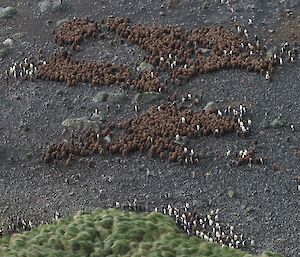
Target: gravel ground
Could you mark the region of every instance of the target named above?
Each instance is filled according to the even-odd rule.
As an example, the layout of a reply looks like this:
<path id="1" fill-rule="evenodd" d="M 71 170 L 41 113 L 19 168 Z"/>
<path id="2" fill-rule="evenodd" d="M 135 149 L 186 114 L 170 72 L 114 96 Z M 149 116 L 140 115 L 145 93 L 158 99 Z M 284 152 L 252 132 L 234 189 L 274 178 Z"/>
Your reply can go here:
<path id="1" fill-rule="evenodd" d="M 181 206 L 188 202 L 194 206 L 199 213 L 205 213 L 210 209 L 220 208 L 220 220 L 235 226 L 237 231 L 255 240 L 255 245 L 246 250 L 256 253 L 266 249 L 278 251 L 289 257 L 300 256 L 300 189 L 299 156 L 300 122 L 299 87 L 300 73 L 299 59 L 276 69 L 271 82 L 265 80 L 264 76 L 239 70 L 228 70 L 198 76 L 179 89 L 179 94 L 202 92 L 201 108 L 208 102 L 213 101 L 223 105 L 234 102 L 246 104 L 253 123 L 249 139 L 242 139 L 234 134 L 220 138 L 208 137 L 193 142 L 195 148 L 203 152 L 205 156 L 198 165 L 184 166 L 149 158 L 138 153 L 125 157 L 107 155 L 103 159 L 95 158 L 95 168 L 88 168 L 86 161 L 73 163 L 70 167 L 41 163 L 41 154 L 48 144 L 69 136 L 69 131 L 60 126 L 64 118 L 90 116 L 96 108 L 106 110 L 106 104 L 96 104 L 91 100 L 99 91 L 114 92 L 120 90 L 115 87 L 93 88 L 85 84 L 71 88 L 61 83 L 5 80 L 3 75 L 0 82 L 0 220 L 16 214 L 37 220 L 49 220 L 57 209 L 64 217 L 78 210 L 109 206 L 115 202 L 135 199 L 150 207 L 170 204 Z M 15 38 L 13 48 L 6 57 L 0 59 L 1 68 L 3 72 L 13 63 L 26 57 L 35 55 L 40 47 L 48 54 L 58 47 L 52 43 L 52 31 L 58 21 L 68 18 L 86 16 L 96 20 L 104 19 L 110 15 L 130 17 L 133 23 L 150 24 L 154 23 L 177 25 L 188 28 L 218 23 L 230 26 L 238 22 L 248 27 L 249 33 L 262 36 L 268 48 L 299 36 L 300 5 L 295 1 L 233 1 L 229 4 L 222 4 L 218 1 L 133 1 L 110 1 L 74 0 L 62 11 L 40 10 L 38 1 L 17 1 L 1 0 L 1 7 L 15 6 L 18 12 L 12 19 L 0 21 L 0 43 L 7 38 Z M 113 60 L 120 63 L 141 62 L 144 52 L 135 46 L 127 44 L 110 47 L 107 40 L 101 43 L 92 40 L 84 46 L 78 57 L 90 60 Z M 265 160 L 263 165 L 235 167 L 229 165 L 236 152 L 249 147 L 254 138 L 258 140 L 258 152 Z M 133 106 L 129 100 L 119 111 L 112 104 L 108 114 L 108 121 L 134 116 Z M 290 124 L 294 124 L 294 132 L 289 125 L 281 128 L 261 129 L 261 122 L 266 119 L 271 121 L 280 116 Z M 227 195 L 230 190 L 236 194 L 232 198 Z M 149 106 L 141 106 L 141 112 L 146 111 Z M 250 17 L 253 21 L 253 26 L 247 25 Z M 135 92 L 131 90 L 128 96 L 133 97 Z M 226 151 L 230 149 L 231 153 L 227 158 Z"/>

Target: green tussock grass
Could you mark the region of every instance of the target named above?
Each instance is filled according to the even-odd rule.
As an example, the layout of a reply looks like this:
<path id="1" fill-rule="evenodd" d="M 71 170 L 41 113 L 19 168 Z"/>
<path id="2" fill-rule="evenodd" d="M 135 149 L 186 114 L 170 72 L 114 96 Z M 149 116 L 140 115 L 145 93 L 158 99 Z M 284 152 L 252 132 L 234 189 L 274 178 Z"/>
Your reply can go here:
<path id="1" fill-rule="evenodd" d="M 0 240 L 0 249 L 1 257 L 114 257 L 118 256 L 131 257 L 253 257 L 255 256 L 242 251 L 220 246 L 216 244 L 210 244 L 196 237 L 189 237 L 180 231 L 172 219 L 159 213 L 148 213 L 140 214 L 129 212 L 124 212 L 114 209 L 103 210 L 98 209 L 90 213 L 79 212 L 72 217 L 56 221 L 51 224 L 41 226 L 30 231 L 5 237 Z M 265 252 L 259 257 L 283 257 L 279 253 Z"/>

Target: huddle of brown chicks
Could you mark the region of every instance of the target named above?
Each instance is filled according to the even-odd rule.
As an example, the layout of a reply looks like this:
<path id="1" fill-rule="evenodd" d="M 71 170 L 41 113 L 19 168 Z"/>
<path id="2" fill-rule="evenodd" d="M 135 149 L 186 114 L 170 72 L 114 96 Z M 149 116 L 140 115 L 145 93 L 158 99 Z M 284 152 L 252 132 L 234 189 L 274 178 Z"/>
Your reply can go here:
<path id="1" fill-rule="evenodd" d="M 79 83 L 90 83 L 94 86 L 107 86 L 115 84 L 119 85 L 123 88 L 127 88 L 131 85 L 140 92 L 162 92 L 166 90 L 166 86 L 161 81 L 158 76 L 157 72 L 143 71 L 139 72 L 134 80 L 129 66 L 121 64 L 91 62 L 87 62 L 83 60 L 76 60 L 72 58 L 71 54 L 66 51 L 56 53 L 43 63 L 39 64 L 36 75 L 36 79 L 60 82 L 65 82 L 69 86 L 75 86 Z"/>
<path id="2" fill-rule="evenodd" d="M 108 147 L 110 153 L 119 153 L 125 156 L 134 151 L 147 152 L 152 157 L 159 157 L 161 160 L 166 158 L 173 162 L 186 163 L 195 163 L 199 161 L 199 156 L 193 149 L 189 149 L 178 143 L 183 137 L 192 138 L 202 135 L 206 136 L 213 134 L 216 136 L 221 136 L 227 133 L 238 131 L 238 125 L 234 119 L 230 117 L 220 116 L 213 112 L 207 113 L 203 111 L 198 112 L 194 112 L 190 109 L 181 110 L 175 106 L 170 104 L 165 103 L 156 107 L 152 107 L 146 112 L 136 118 L 124 122 L 118 125 L 124 129 L 124 133 Z"/>
<path id="3" fill-rule="evenodd" d="M 72 59 L 71 55 L 65 51 L 54 55 L 44 64 L 39 65 L 37 71 L 37 79 L 54 81 L 61 82 L 66 82 L 70 86 L 74 86 L 81 82 L 86 83 L 90 83 L 94 86 L 100 86 L 116 84 L 121 84 L 125 86 L 131 80 L 129 68 L 124 65 L 120 64 L 105 63 L 89 62 L 82 60 L 78 60 Z"/>
<path id="4" fill-rule="evenodd" d="M 60 142 L 49 145 L 45 151 L 42 156 L 42 161 L 48 163 L 52 161 L 56 162 L 60 160 L 65 160 L 66 166 L 69 166 L 73 160 L 77 157 L 84 157 L 89 156 L 93 154 L 97 154 L 101 156 L 104 154 L 103 143 L 101 140 L 106 136 L 107 131 L 97 132 L 89 128 L 79 135 L 72 134 L 72 135 L 69 141 L 64 140 Z"/>
<path id="5" fill-rule="evenodd" d="M 255 146 L 257 143 L 256 139 L 255 142 L 256 142 L 254 146 L 249 148 L 250 149 L 246 149 L 239 151 L 240 152 L 236 154 L 236 160 L 232 161 L 232 163 L 230 164 L 237 166 L 247 165 L 251 166 L 254 164 L 263 164 L 264 162 L 263 158 L 262 157 L 258 157 L 255 150 Z"/>
<path id="6" fill-rule="evenodd" d="M 136 79 L 132 80 L 133 87 L 140 92 L 162 92 L 166 90 L 166 88 L 165 84 L 163 84 L 159 78 L 158 73 L 156 72 L 146 71 L 146 70 L 139 73 Z"/>
<path id="7" fill-rule="evenodd" d="M 169 71 L 173 83 L 178 84 L 184 79 L 188 79 L 200 73 L 207 73 L 223 69 L 235 68 L 246 69 L 264 74 L 272 72 L 275 65 L 279 64 L 279 59 L 275 57 L 266 58 L 266 49 L 260 46 L 258 39 L 252 43 L 249 41 L 247 33 L 235 33 L 221 26 L 200 27 L 196 29 L 188 30 L 179 27 L 154 25 L 150 27 L 139 25 L 131 25 L 128 19 L 122 18 L 108 18 L 106 24 L 109 30 L 114 32 L 122 38 L 127 39 L 130 43 L 138 45 L 147 52 L 144 60 L 155 66 L 161 71 Z"/>
<path id="8" fill-rule="evenodd" d="M 94 86 L 109 85 L 121 83 L 122 87 L 128 87 L 131 83 L 138 91 L 163 91 L 167 86 L 159 81 L 158 72 L 169 72 L 171 84 L 181 85 L 183 81 L 195 76 L 200 73 L 207 73 L 223 69 L 238 68 L 261 73 L 269 79 L 275 65 L 282 64 L 283 60 L 280 56 L 286 51 L 290 60 L 294 58 L 297 49 L 287 50 L 288 45 L 284 45 L 280 54 L 267 57 L 266 48 L 261 46 L 257 37 L 254 42 L 250 42 L 248 34 L 239 28 L 239 34 L 220 26 L 211 26 L 188 30 L 179 27 L 154 25 L 150 26 L 136 25 L 131 25 L 128 18 L 114 18 L 110 17 L 104 23 L 107 29 L 116 33 L 121 39 L 137 45 L 146 51 L 145 61 L 153 65 L 156 72 L 144 71 L 139 74 L 137 79 L 133 78 L 129 66 L 106 63 L 86 62 L 73 59 L 64 53 L 50 57 L 46 65 L 39 66 L 37 78 L 67 82 L 71 87 L 81 82 L 88 82 Z M 60 45 L 72 44 L 72 50 L 79 50 L 79 44 L 85 38 L 96 37 L 101 28 L 97 23 L 86 18 L 77 18 L 64 24 L 53 32 L 54 36 L 54 42 Z"/>
<path id="9" fill-rule="evenodd" d="M 56 44 L 61 45 L 71 45 L 72 50 L 79 50 L 79 44 L 83 41 L 81 40 L 86 39 L 90 37 L 96 38 L 98 32 L 99 34 L 100 30 L 100 29 L 97 23 L 93 21 L 91 21 L 87 18 L 74 18 L 74 20 L 65 22 L 62 26 L 57 29 L 56 28 L 53 32 L 54 39 L 53 39 Z"/>
<path id="10" fill-rule="evenodd" d="M 164 103 L 159 106 L 152 107 L 146 112 L 138 117 L 121 122 L 117 127 L 124 130 L 121 135 L 111 142 L 104 141 L 106 136 L 111 136 L 115 125 L 109 124 L 104 130 L 97 132 L 91 129 L 85 131 L 78 136 L 73 135 L 69 141 L 63 141 L 49 146 L 41 158 L 45 162 L 49 162 L 53 160 L 66 160 L 66 165 L 69 165 L 72 160 L 77 156 L 84 157 L 93 154 L 98 154 L 102 155 L 106 151 L 112 154 L 120 153 L 123 157 L 134 151 L 147 152 L 153 158 L 157 157 L 182 164 L 183 163 L 195 163 L 199 162 L 199 156 L 193 149 L 189 149 L 180 143 L 181 139 L 186 138 L 192 139 L 202 135 L 207 136 L 212 134 L 216 136 L 221 136 L 227 133 L 232 133 L 237 131 L 239 127 L 236 121 L 233 117 L 225 116 L 220 116 L 213 111 L 209 112 L 202 111 L 196 112 L 190 109 L 181 109 L 171 104 Z"/>

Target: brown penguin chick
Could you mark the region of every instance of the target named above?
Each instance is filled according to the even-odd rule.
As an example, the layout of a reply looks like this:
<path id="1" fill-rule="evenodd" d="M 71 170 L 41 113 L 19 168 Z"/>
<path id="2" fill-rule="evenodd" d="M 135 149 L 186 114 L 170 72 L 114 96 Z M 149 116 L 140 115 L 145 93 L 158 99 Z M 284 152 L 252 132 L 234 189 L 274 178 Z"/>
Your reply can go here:
<path id="1" fill-rule="evenodd" d="M 169 158 L 168 156 L 169 161 L 173 162 L 176 161 L 177 157 L 175 153 L 174 152 L 170 152 L 169 154 Z"/>
<path id="2" fill-rule="evenodd" d="M 180 165 L 183 164 L 184 160 L 182 157 L 178 156 L 177 159 L 177 161 Z"/>
<path id="3" fill-rule="evenodd" d="M 86 157 L 87 155 L 87 151 L 83 149 L 80 151 L 80 156 L 82 157 Z"/>
<path id="4" fill-rule="evenodd" d="M 98 150 L 100 158 L 101 157 L 104 155 L 104 150 L 105 149 L 101 148 L 99 149 Z"/>
<path id="5" fill-rule="evenodd" d="M 57 158 L 58 151 L 57 153 L 57 151 L 53 151 L 51 154 L 51 159 L 53 160 Z"/>
<path id="6" fill-rule="evenodd" d="M 95 166 L 95 162 L 92 160 L 88 160 L 87 165 L 89 168 L 93 168 Z"/>
<path id="7" fill-rule="evenodd" d="M 162 152 L 160 152 L 159 156 L 161 160 L 164 159 L 164 153 Z"/>
<path id="8" fill-rule="evenodd" d="M 127 156 L 129 152 L 127 148 L 122 151 L 122 155 L 123 157 Z"/>
<path id="9" fill-rule="evenodd" d="M 49 163 L 51 160 L 51 156 L 48 154 L 47 154 L 43 157 L 43 161 L 46 163 Z"/>
<path id="10" fill-rule="evenodd" d="M 75 48 L 74 50 L 78 52 L 81 50 L 79 45 L 77 44 L 76 43 Z"/>
<path id="11" fill-rule="evenodd" d="M 71 160 L 72 159 L 68 158 L 65 163 L 66 166 L 70 166 L 71 164 Z"/>

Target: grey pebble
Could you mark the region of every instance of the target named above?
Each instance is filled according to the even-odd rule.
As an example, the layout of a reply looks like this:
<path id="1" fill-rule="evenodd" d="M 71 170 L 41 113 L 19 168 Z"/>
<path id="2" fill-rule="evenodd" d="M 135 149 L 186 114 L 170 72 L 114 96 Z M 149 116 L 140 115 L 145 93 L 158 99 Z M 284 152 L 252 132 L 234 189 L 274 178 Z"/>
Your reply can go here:
<path id="1" fill-rule="evenodd" d="M 154 176 L 154 171 L 149 169 L 148 168 L 146 172 L 147 176 Z"/>
<path id="2" fill-rule="evenodd" d="M 227 195 L 231 198 L 235 197 L 236 195 L 235 191 L 231 190 L 230 189 L 227 193 Z"/>

